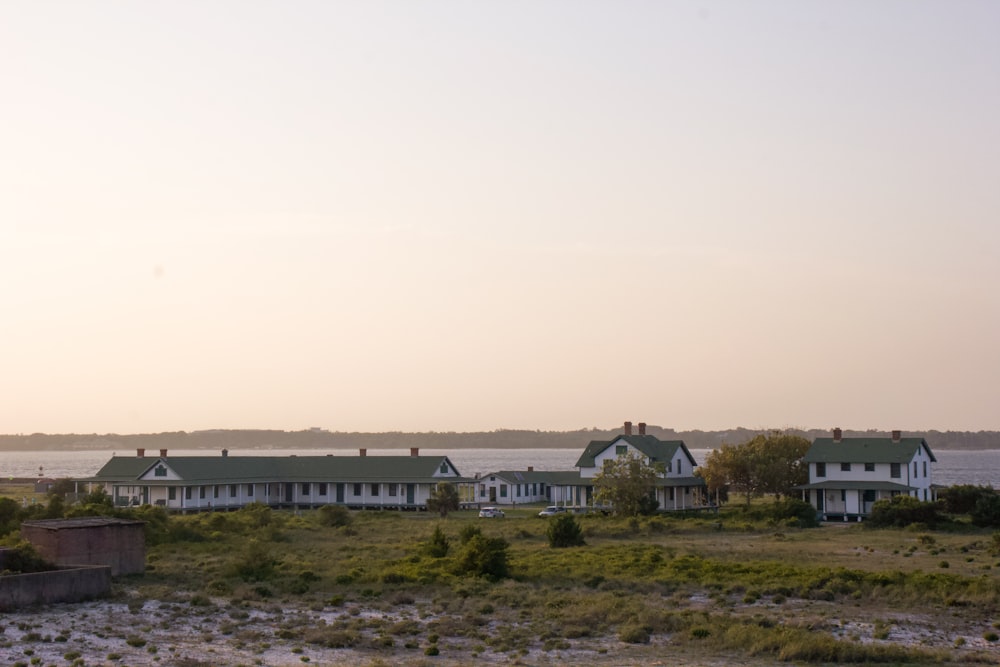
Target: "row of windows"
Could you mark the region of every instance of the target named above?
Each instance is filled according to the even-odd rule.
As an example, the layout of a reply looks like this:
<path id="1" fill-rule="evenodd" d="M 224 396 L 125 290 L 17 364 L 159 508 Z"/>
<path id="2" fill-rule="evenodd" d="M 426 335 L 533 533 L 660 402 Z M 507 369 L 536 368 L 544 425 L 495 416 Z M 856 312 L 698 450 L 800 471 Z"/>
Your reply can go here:
<path id="1" fill-rule="evenodd" d="M 901 478 L 901 463 L 890 463 L 890 478 Z M 817 462 L 815 470 L 816 477 L 826 477 L 826 462 Z M 852 464 L 849 462 L 841 462 L 840 467 L 841 471 L 848 472 L 852 470 Z M 865 472 L 875 472 L 875 463 L 863 463 Z M 918 462 L 913 462 L 913 478 L 919 477 L 918 470 Z M 928 477 L 928 468 L 927 461 L 923 461 L 923 476 Z"/>
<path id="2" fill-rule="evenodd" d="M 524 484 L 510 485 L 516 492 L 516 497 L 545 495 L 545 483 L 526 483 Z M 499 484 L 499 497 L 504 498 L 508 497 L 508 484 Z M 480 483 L 479 490 L 480 497 L 487 497 L 487 485 Z"/>
<path id="3" fill-rule="evenodd" d="M 193 499 L 194 489 L 198 488 L 198 499 L 206 499 L 208 495 L 208 489 L 212 490 L 212 498 L 217 499 L 224 493 L 225 485 L 211 487 L 183 487 L 185 499 L 189 500 Z M 389 483 L 391 484 L 370 483 L 369 496 L 378 497 L 381 491 L 381 487 L 386 487 L 388 497 L 395 497 L 403 493 L 403 484 Z M 329 483 L 315 483 L 317 496 L 327 496 L 329 491 Z M 364 495 L 364 484 L 354 483 L 352 488 L 354 497 L 360 497 Z M 312 483 L 301 483 L 300 490 L 302 496 L 309 496 L 312 492 Z M 237 498 L 240 485 L 233 484 L 228 486 L 228 497 Z M 256 485 L 252 484 L 244 485 L 247 497 L 254 497 Z M 168 487 L 168 500 L 176 500 L 178 487 Z M 270 484 L 265 484 L 264 496 L 270 495 Z"/>

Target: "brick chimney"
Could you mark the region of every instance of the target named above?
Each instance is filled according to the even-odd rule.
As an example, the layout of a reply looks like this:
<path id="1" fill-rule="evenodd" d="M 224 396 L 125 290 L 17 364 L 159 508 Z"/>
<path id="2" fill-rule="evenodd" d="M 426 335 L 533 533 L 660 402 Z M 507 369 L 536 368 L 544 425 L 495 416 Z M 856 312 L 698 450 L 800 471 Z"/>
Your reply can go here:
<path id="1" fill-rule="evenodd" d="M 632 422 L 628 421 L 627 421 L 625 422 L 624 423 L 624 435 L 629 436 L 633 435 L 632 434 Z"/>
<path id="2" fill-rule="evenodd" d="M 411 447 L 410 450 L 410 456 L 413 457 L 418 457 L 419 455 L 419 448 L 417 447 Z"/>
<path id="3" fill-rule="evenodd" d="M 159 451 L 159 455 L 162 459 L 167 457 L 168 450 L 166 449 L 160 449 Z"/>
<path id="4" fill-rule="evenodd" d="M 143 458 L 145 453 L 145 449 L 143 448 L 137 448 L 136 452 L 137 454 L 137 458 Z"/>
<path id="5" fill-rule="evenodd" d="M 841 428 L 837 427 L 833 429 L 833 442 L 837 443 L 841 442 L 842 438 L 842 432 Z"/>
<path id="6" fill-rule="evenodd" d="M 638 435 L 642 436 L 646 435 L 646 423 L 640 422 L 638 425 Z"/>
<path id="7" fill-rule="evenodd" d="M 221 456 L 224 458 L 228 457 L 228 449 L 222 449 L 221 452 Z"/>
<path id="8" fill-rule="evenodd" d="M 900 442 L 901 438 L 901 431 L 899 430 L 893 430 L 892 433 L 892 441 L 897 443 Z"/>
<path id="9" fill-rule="evenodd" d="M 367 453 L 367 449 L 365 448 L 360 448 L 359 451 L 359 456 L 362 457 L 366 457 Z"/>
<path id="10" fill-rule="evenodd" d="M 534 469 L 533 466 L 528 466 L 527 469 L 528 472 L 533 472 Z"/>

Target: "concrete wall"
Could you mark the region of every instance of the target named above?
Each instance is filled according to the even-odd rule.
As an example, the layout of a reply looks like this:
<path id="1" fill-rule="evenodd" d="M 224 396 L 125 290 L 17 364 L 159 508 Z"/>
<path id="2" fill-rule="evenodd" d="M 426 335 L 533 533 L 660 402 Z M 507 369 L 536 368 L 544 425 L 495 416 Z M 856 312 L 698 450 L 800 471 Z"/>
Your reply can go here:
<path id="1" fill-rule="evenodd" d="M 64 568 L 47 572 L 4 576 L 0 576 L 0 610 L 9 611 L 29 605 L 68 602 L 75 602 L 107 596 L 110 592 L 111 582 L 111 568 L 106 566 L 82 566 L 84 567 Z"/>
<path id="2" fill-rule="evenodd" d="M 145 540 L 142 522 L 118 523 L 109 523 L 105 525 L 51 528 L 46 521 L 24 522 L 21 527 L 21 536 L 32 543 L 43 558 L 59 566 L 76 565 L 108 565 L 112 575 L 144 573 L 145 561 Z M 62 522 L 69 523 L 70 519 Z"/>

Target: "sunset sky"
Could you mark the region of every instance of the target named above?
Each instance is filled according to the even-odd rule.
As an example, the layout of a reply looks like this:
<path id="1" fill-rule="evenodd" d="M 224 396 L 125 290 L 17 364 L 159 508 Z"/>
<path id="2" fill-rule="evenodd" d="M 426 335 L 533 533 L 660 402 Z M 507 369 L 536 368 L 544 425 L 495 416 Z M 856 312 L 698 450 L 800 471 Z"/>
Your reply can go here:
<path id="1" fill-rule="evenodd" d="M 1000 3 L 989 1 L 586 2 L 283 1 L 47 2 L 13 0 L 0 4 L 0 433 L 127 433 L 226 428 L 440 431 L 607 428 L 629 420 L 677 428 L 1000 429 Z"/>

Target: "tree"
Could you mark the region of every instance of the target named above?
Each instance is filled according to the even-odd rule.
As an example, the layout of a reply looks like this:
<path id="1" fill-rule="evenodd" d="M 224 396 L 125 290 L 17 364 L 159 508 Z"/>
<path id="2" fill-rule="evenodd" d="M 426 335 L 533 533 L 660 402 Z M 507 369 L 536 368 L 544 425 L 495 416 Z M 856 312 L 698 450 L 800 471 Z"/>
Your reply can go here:
<path id="1" fill-rule="evenodd" d="M 658 505 L 655 500 L 649 501 L 655 487 L 655 483 L 662 473 L 662 466 L 649 464 L 644 457 L 632 451 L 615 459 L 606 461 L 603 469 L 594 477 L 595 497 L 598 502 L 611 505 L 615 514 L 621 516 L 636 516 L 642 513 L 652 513 Z"/>
<path id="2" fill-rule="evenodd" d="M 717 450 L 711 451 L 697 473 L 705 479 L 710 493 L 727 488 L 743 493 L 748 506 L 752 497 L 771 493 L 778 499 L 791 493 L 793 487 L 808 482 L 808 470 L 802 459 L 811 444 L 805 438 L 780 431 L 774 431 L 766 435 L 759 435 L 741 444 L 724 444 Z"/>
<path id="3" fill-rule="evenodd" d="M 551 547 L 558 548 L 581 546 L 585 544 L 581 527 L 574 516 L 568 513 L 564 513 L 550 519 L 547 528 L 547 536 Z"/>
<path id="4" fill-rule="evenodd" d="M 431 494 L 427 501 L 427 507 L 429 511 L 435 511 L 439 513 L 442 518 L 446 518 L 449 512 L 459 510 L 459 497 L 455 485 L 447 482 L 439 482 Z"/>

